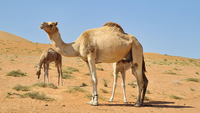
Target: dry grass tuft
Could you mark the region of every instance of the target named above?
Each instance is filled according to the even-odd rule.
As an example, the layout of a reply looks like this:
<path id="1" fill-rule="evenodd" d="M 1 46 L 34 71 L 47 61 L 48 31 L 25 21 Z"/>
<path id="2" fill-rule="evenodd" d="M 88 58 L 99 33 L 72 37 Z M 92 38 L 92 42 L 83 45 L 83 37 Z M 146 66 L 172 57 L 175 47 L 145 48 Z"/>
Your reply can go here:
<path id="1" fill-rule="evenodd" d="M 24 73 L 19 70 L 15 71 L 14 70 L 12 71 L 6 74 L 8 75 L 5 76 L 11 76 L 18 77 L 22 77 L 27 76 L 26 73 Z"/>

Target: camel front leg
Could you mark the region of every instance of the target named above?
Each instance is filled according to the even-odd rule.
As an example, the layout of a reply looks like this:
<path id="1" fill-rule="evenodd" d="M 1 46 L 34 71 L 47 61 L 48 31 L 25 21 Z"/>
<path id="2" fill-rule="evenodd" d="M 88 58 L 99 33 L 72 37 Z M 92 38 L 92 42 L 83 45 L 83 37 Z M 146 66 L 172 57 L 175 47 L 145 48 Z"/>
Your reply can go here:
<path id="1" fill-rule="evenodd" d="M 91 76 L 91 70 L 88 62 L 86 62 L 87 65 L 89 70 L 90 76 L 91 78 L 92 74 Z M 94 100 L 93 95 L 92 93 L 92 100 L 89 102 L 86 103 L 92 105 Z M 92 82 L 92 79 L 91 80 Z"/>
<path id="2" fill-rule="evenodd" d="M 49 79 L 48 74 L 49 66 L 49 62 L 47 62 L 46 65 L 46 70 L 47 82 L 49 85 Z"/>
<path id="3" fill-rule="evenodd" d="M 88 61 L 88 67 L 90 71 L 91 80 L 93 87 L 93 89 L 92 100 L 89 102 L 86 103 L 92 105 L 97 106 L 98 104 L 98 97 L 97 88 L 97 84 L 98 80 L 97 82 L 96 70 L 95 61 L 91 58 L 89 56 Z"/>
<path id="4" fill-rule="evenodd" d="M 122 86 L 124 97 L 124 103 L 127 103 L 126 93 L 125 88 L 125 82 L 126 70 L 124 69 L 121 73 L 122 82 Z"/>

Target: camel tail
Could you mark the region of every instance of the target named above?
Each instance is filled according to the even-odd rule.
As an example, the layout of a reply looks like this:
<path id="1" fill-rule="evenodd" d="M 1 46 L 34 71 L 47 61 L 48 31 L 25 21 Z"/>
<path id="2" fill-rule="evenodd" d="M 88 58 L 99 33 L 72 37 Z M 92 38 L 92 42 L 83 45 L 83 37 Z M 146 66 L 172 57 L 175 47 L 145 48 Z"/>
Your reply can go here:
<path id="1" fill-rule="evenodd" d="M 144 59 L 144 55 L 143 57 L 143 61 L 142 68 L 143 73 L 147 72 L 146 71 L 145 63 Z"/>

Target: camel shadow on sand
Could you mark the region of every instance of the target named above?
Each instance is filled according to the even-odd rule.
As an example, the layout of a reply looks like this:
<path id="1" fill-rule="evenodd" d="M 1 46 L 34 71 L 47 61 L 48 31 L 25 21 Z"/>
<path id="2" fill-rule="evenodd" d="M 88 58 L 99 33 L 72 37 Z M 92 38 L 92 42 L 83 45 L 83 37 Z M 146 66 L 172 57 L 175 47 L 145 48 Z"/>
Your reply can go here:
<path id="1" fill-rule="evenodd" d="M 196 107 L 184 105 L 175 105 L 174 106 L 175 102 L 159 101 L 150 101 L 148 102 L 144 102 L 144 106 L 141 107 L 149 107 L 164 108 L 194 108 Z M 125 104 L 127 103 L 121 104 L 111 104 L 113 103 L 105 104 L 99 104 L 99 106 L 120 106 L 129 107 L 133 107 L 134 106 L 134 102 L 128 102 L 130 103 Z"/>

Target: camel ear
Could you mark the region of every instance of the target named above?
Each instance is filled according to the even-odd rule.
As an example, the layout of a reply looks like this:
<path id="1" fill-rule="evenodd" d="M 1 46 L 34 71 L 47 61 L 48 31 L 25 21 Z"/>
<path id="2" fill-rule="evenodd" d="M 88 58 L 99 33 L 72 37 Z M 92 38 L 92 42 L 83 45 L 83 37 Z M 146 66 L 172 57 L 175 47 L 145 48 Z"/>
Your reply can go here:
<path id="1" fill-rule="evenodd" d="M 58 24 L 58 22 L 55 22 L 55 26 L 59 25 Z"/>

